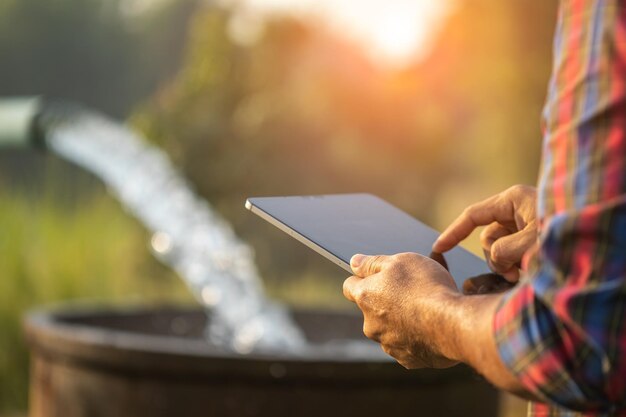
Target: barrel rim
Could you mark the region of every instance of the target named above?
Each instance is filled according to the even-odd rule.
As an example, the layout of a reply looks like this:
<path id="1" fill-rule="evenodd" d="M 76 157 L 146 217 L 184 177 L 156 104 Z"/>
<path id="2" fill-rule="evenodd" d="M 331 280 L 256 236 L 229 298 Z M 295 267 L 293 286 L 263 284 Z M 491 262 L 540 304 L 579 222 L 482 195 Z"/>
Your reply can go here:
<path id="1" fill-rule="evenodd" d="M 197 314 L 201 309 L 177 306 L 147 307 L 114 307 L 105 309 L 101 307 L 66 307 L 33 310 L 27 314 L 24 321 L 26 339 L 33 355 L 52 361 L 72 365 L 99 369 L 104 372 L 144 375 L 151 374 L 172 378 L 182 377 L 188 380 L 210 376 L 215 379 L 226 380 L 236 374 L 238 379 L 246 378 L 267 380 L 268 376 L 277 381 L 289 381 L 294 379 L 305 379 L 319 381 L 340 381 L 345 379 L 357 384 L 395 381 L 399 383 L 449 383 L 451 377 L 465 377 L 474 372 L 464 366 L 459 366 L 445 370 L 432 370 L 406 371 L 391 359 L 383 356 L 379 360 L 333 356 L 322 352 L 305 356 L 286 353 L 280 356 L 259 352 L 243 355 L 217 348 L 200 340 L 171 336 L 160 336 L 92 326 L 76 323 L 77 319 L 105 313 L 119 317 L 154 314 L 165 311 L 180 315 Z M 322 311 L 298 309 L 295 314 L 319 314 Z"/>

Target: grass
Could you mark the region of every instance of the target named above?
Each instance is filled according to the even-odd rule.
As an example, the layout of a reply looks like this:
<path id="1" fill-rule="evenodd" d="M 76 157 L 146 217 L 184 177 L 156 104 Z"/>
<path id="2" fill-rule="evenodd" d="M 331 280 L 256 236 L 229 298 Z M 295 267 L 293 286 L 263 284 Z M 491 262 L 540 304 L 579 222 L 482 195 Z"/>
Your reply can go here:
<path id="1" fill-rule="evenodd" d="M 103 192 L 69 202 L 53 196 L 54 192 L 31 197 L 0 188 L 0 293 L 0 414 L 26 410 L 28 374 L 28 353 L 22 337 L 21 322 L 23 314 L 31 308 L 78 299 L 93 303 L 114 303 L 189 302 L 191 298 L 182 282 L 173 274 L 153 260 L 147 248 L 147 236 L 141 226 L 123 212 L 117 204 Z"/>

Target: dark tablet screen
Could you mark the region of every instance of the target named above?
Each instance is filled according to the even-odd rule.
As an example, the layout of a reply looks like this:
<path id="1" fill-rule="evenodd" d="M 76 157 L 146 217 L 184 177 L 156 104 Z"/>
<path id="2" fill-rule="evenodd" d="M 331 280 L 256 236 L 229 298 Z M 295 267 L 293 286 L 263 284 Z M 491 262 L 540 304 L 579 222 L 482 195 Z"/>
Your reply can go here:
<path id="1" fill-rule="evenodd" d="M 390 255 L 405 252 L 414 252 L 428 256 L 439 233 L 406 213 L 377 197 L 369 194 L 340 194 L 336 195 L 249 198 L 246 207 L 300 241 L 331 260 L 348 271 L 350 259 L 354 254 L 360 253 L 368 255 Z M 466 278 L 490 272 L 485 261 L 462 248 L 458 247 L 445 254 L 445 260 L 451 273 L 460 288 Z"/>

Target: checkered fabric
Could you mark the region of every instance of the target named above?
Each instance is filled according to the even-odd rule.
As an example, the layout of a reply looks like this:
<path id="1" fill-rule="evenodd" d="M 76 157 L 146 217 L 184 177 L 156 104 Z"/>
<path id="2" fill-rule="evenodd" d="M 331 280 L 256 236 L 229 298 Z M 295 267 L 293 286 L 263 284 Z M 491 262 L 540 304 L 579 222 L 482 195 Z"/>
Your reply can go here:
<path id="1" fill-rule="evenodd" d="M 528 264 L 525 276 L 499 307 L 494 322 L 496 338 L 501 357 L 526 388 L 546 402 L 530 404 L 529 416 L 626 416 L 626 26 L 626 0 L 561 0 L 554 45 L 554 66 L 544 113 L 544 137 L 542 171 L 540 175 L 538 213 L 540 226 L 539 249 Z"/>

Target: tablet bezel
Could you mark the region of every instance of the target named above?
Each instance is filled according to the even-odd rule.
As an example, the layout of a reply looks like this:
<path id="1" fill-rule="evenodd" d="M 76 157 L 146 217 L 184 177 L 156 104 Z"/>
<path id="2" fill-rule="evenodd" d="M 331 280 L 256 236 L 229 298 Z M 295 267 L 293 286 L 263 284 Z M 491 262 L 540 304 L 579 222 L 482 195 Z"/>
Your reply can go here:
<path id="1" fill-rule="evenodd" d="M 245 204 L 246 209 L 247 209 L 294 238 L 319 254 L 323 256 L 348 272 L 353 273 L 350 265 L 327 250 L 271 215 L 252 203 L 248 198 Z"/>

